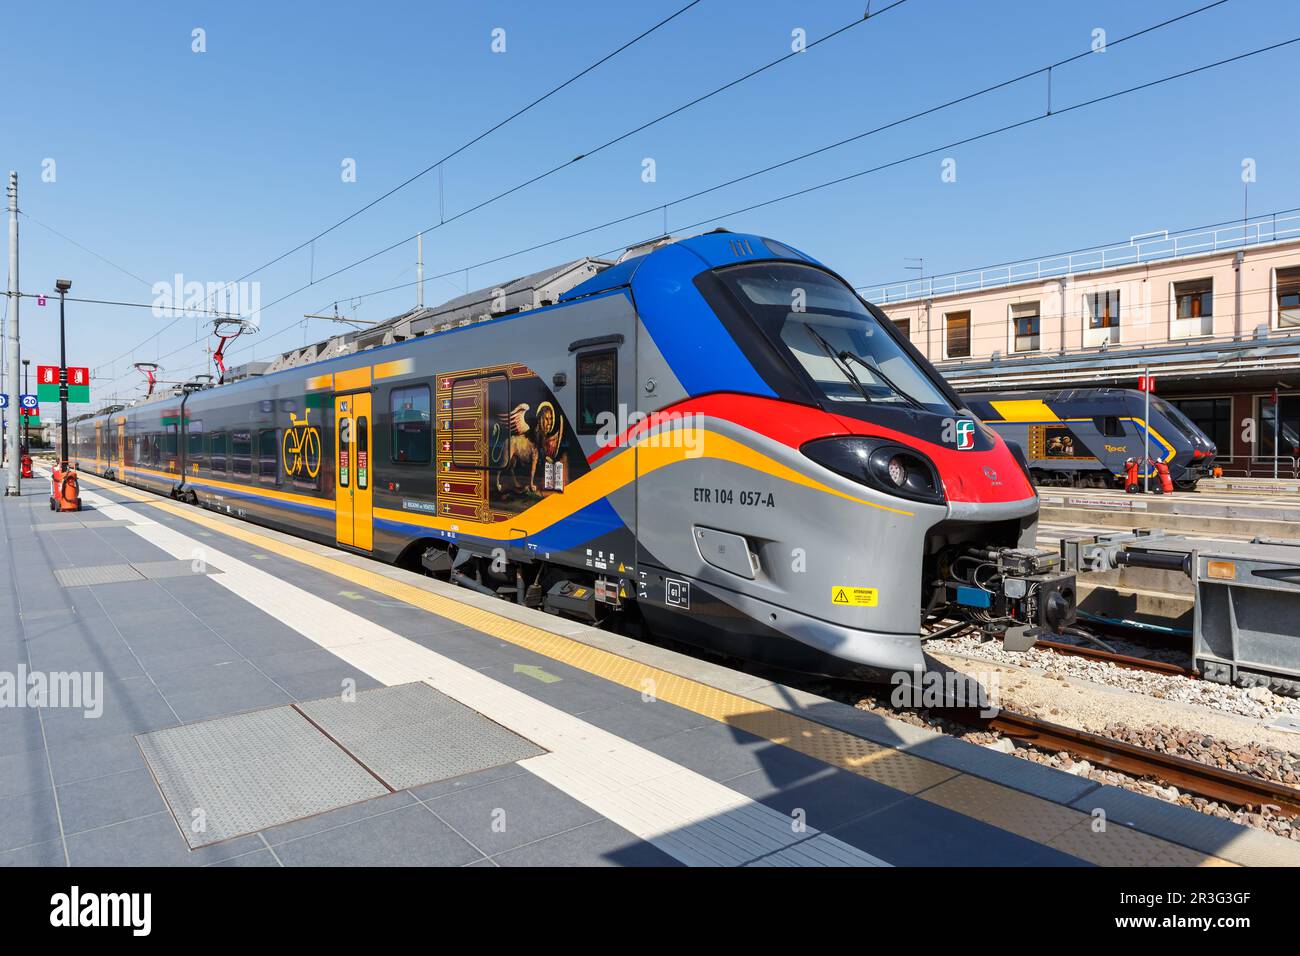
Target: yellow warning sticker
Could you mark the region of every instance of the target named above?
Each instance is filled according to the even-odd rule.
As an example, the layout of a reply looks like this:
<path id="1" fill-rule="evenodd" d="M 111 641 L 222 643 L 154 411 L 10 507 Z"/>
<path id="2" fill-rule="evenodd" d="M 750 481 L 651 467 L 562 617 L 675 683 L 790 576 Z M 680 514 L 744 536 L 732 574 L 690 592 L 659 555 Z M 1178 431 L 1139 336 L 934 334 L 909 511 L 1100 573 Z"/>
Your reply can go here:
<path id="1" fill-rule="evenodd" d="M 832 604 L 843 606 L 874 607 L 878 605 L 878 591 L 874 588 L 848 586 L 840 585 L 832 588 Z"/>

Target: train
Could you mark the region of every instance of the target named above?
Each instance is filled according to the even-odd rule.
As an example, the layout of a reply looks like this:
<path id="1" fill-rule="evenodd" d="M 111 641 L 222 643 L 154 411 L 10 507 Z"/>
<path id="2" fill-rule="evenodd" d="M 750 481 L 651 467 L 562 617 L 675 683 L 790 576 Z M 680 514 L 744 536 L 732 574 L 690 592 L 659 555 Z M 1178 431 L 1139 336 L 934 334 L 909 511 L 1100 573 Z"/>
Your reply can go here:
<path id="1" fill-rule="evenodd" d="M 429 573 L 464 587 L 560 614 L 800 672 L 840 676 L 922 671 L 925 628 L 954 617 L 1008 641 L 1066 627 L 1074 620 L 1074 582 L 1051 553 L 1033 549 L 1039 504 L 1025 457 L 980 420 L 884 314 L 820 261 L 778 240 L 721 229 L 630 251 L 550 300 L 339 357 L 215 386 L 192 385 L 72 423 L 72 458 L 82 470 L 340 548 Z"/>
<path id="2" fill-rule="evenodd" d="M 1156 468 L 1144 458 L 1165 462 L 1174 485 L 1180 490 L 1193 491 L 1201 479 L 1215 475 L 1217 448 L 1213 441 L 1177 407 L 1154 395 L 1148 395 L 1138 390 L 1099 387 L 1051 390 L 963 393 L 963 398 L 983 421 L 1006 439 L 1018 443 L 1026 453 L 1035 483 L 1042 486 L 1091 487 L 1124 487 L 1127 460 L 1136 459 L 1140 476 L 1156 478 Z"/>

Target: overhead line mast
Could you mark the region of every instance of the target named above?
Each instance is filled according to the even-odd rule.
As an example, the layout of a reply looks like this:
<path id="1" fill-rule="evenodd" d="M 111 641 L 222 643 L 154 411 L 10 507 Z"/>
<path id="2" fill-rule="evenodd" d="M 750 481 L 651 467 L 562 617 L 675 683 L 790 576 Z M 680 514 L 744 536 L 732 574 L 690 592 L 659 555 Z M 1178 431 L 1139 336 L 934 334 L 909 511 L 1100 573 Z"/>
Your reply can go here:
<path id="1" fill-rule="evenodd" d="M 7 329 L 7 379 L 11 395 L 4 411 L 5 435 L 8 460 L 7 465 L 6 496 L 20 495 L 19 448 L 19 397 L 17 393 L 19 378 L 20 354 L 19 323 L 19 237 L 17 191 L 17 171 L 10 170 L 7 190 L 9 217 L 9 274 L 8 287 L 9 309 Z"/>

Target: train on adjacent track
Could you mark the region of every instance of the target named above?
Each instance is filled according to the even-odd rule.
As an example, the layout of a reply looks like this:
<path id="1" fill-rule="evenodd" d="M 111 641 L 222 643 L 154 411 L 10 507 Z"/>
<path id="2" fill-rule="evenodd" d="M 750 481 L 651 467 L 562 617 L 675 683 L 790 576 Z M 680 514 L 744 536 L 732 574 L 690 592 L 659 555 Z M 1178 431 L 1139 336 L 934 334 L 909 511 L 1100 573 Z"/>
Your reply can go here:
<path id="1" fill-rule="evenodd" d="M 771 238 L 717 231 L 635 250 L 547 303 L 332 359 L 214 387 L 190 387 L 75 422 L 73 458 L 84 470 L 372 557 L 428 571 L 468 588 L 597 623 L 615 622 L 721 653 L 808 672 L 838 675 L 922 670 L 925 626 L 954 615 L 990 633 L 1022 637 L 1067 626 L 1074 617 L 1074 576 L 1059 572 L 1054 555 L 1032 548 L 1039 504 L 1023 456 L 978 419 L 890 321 L 819 261 Z"/>
<path id="2" fill-rule="evenodd" d="M 963 393 L 964 400 L 983 420 L 1006 440 L 1016 442 L 1024 449 L 1035 484 L 1046 486 L 1087 487 L 1123 487 L 1129 458 L 1138 462 L 1138 475 L 1156 477 L 1155 460 L 1166 464 L 1176 489 L 1194 491 L 1199 480 L 1214 474 L 1216 447 L 1209 437 L 1175 406 L 1153 395 L 1130 389 L 1097 387 L 1050 390 Z"/>

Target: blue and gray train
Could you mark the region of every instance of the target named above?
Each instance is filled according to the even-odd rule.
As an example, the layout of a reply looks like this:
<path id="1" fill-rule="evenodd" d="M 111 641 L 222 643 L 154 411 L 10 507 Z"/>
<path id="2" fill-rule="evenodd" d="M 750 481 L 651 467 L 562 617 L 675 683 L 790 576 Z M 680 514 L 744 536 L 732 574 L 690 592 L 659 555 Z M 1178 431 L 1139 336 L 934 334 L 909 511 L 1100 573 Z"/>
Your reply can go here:
<path id="1" fill-rule="evenodd" d="M 731 655 L 817 672 L 922 670 L 921 633 L 951 612 L 994 632 L 1067 626 L 1074 616 L 1074 581 L 1032 548 L 1039 504 L 1022 457 L 976 417 L 883 313 L 817 260 L 772 238 L 716 231 L 628 256 L 541 306 L 222 386 L 179 392 L 74 423 L 73 454 L 79 468 L 358 553 L 427 570 L 471 589 L 600 623 L 614 618 Z"/>
<path id="2" fill-rule="evenodd" d="M 1042 486 L 1091 487 L 1123 486 L 1127 459 L 1137 459 L 1140 475 L 1155 474 L 1152 466 L 1141 467 L 1145 457 L 1166 463 L 1176 488 L 1193 491 L 1198 481 L 1213 474 L 1217 449 L 1213 441 L 1181 411 L 1168 402 L 1151 394 L 1148 414 L 1145 394 L 1139 391 L 1115 388 L 1073 388 L 1053 390 L 963 393 L 963 398 L 974 412 L 1007 441 L 1018 443 L 1026 454 L 1035 483 Z"/>

